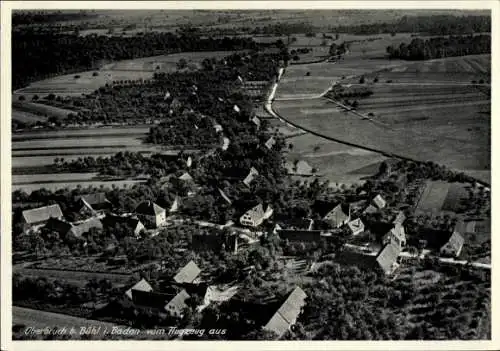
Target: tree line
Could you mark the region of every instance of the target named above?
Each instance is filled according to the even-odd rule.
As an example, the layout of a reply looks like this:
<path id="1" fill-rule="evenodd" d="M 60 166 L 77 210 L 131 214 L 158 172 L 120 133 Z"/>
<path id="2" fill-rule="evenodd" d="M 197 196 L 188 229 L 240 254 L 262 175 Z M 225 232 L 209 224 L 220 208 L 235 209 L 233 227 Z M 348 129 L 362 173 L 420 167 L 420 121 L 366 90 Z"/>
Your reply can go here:
<path id="1" fill-rule="evenodd" d="M 468 36 L 460 36 L 440 37 L 432 38 L 424 40 L 419 38 L 414 39 L 408 44 L 402 43 L 398 46 L 389 46 L 385 49 L 390 58 L 396 58 L 406 60 L 423 60 L 459 56 L 481 54 L 487 54 L 491 53 L 491 39 L 490 35 L 472 35 Z"/>
<path id="2" fill-rule="evenodd" d="M 31 29 L 13 31 L 12 36 L 12 89 L 18 89 L 34 81 L 78 70 L 89 70 L 98 68 L 105 62 L 189 51 L 209 51 L 254 49 L 258 46 L 251 38 L 235 37 L 231 38 L 227 37 L 217 39 L 211 38 L 201 38 L 198 34 L 185 32 L 176 34 L 168 33 L 149 33 L 127 37 L 96 35 L 80 36 L 76 34 L 68 34 L 37 32 Z"/>
<path id="3" fill-rule="evenodd" d="M 465 16 L 443 15 L 427 15 L 425 16 L 404 16 L 397 21 L 393 23 L 384 22 L 380 23 L 363 24 L 351 26 L 330 26 L 330 30 L 334 32 L 355 34 L 358 35 L 383 34 L 404 33 L 417 33 L 431 35 L 452 35 L 478 33 L 485 33 L 491 31 L 491 16 L 479 16 L 469 15 Z"/>

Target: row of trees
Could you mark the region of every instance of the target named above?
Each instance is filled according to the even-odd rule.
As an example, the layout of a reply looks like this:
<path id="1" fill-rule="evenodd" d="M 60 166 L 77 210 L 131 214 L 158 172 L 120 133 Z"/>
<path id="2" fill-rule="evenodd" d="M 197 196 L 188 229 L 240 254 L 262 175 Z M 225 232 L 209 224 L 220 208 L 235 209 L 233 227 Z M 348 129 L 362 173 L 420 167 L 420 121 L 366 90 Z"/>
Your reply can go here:
<path id="1" fill-rule="evenodd" d="M 399 47 L 389 46 L 385 49 L 390 58 L 397 58 L 407 60 L 421 60 L 459 56 L 481 54 L 491 53 L 491 37 L 488 35 L 478 35 L 474 36 L 460 36 L 440 37 L 432 38 L 424 40 L 419 38 L 413 39 L 409 44 L 401 43 Z"/>

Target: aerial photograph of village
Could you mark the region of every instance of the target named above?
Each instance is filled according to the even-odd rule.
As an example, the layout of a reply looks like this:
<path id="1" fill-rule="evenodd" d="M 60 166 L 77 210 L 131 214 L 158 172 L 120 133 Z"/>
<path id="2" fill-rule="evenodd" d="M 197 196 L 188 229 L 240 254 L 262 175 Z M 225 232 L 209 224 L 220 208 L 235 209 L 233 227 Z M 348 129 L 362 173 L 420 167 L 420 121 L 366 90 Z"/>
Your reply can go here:
<path id="1" fill-rule="evenodd" d="M 364 9 L 264 10 L 90 10 L 13 10 L 11 17 L 11 67 L 12 325 L 6 329 L 17 340 L 491 340 L 491 10 Z"/>

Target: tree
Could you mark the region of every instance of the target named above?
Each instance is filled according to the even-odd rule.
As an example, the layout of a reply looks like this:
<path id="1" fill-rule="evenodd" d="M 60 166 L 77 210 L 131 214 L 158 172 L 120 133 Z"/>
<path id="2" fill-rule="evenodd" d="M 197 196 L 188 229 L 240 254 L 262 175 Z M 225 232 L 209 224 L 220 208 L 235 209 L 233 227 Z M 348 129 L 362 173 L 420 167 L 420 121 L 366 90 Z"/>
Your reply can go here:
<path id="1" fill-rule="evenodd" d="M 187 66 L 187 60 L 185 58 L 181 58 L 178 62 L 177 64 L 177 68 L 180 70 L 186 68 Z"/>

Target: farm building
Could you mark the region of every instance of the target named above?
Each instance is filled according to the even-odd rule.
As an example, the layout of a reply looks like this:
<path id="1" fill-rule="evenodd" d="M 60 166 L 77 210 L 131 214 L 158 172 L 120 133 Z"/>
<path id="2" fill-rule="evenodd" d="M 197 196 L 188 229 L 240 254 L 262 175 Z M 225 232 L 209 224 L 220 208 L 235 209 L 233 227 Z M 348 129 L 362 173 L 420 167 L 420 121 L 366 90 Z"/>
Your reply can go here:
<path id="1" fill-rule="evenodd" d="M 274 138 L 274 137 L 271 136 L 265 143 L 265 147 L 270 150 L 271 150 L 274 145 L 275 145 L 276 141 Z"/>
<path id="2" fill-rule="evenodd" d="M 259 118 L 255 116 L 253 116 L 250 121 L 257 127 L 258 130 L 260 128 L 261 122 Z"/>
<path id="3" fill-rule="evenodd" d="M 259 174 L 259 172 L 253 167 L 252 166 L 247 176 L 244 178 L 243 183 L 248 187 L 249 187 L 251 183 Z"/>
<path id="4" fill-rule="evenodd" d="M 46 223 L 50 218 L 63 219 L 63 214 L 58 204 L 42 207 L 34 209 L 26 210 L 22 212 L 22 221 L 25 226 L 25 230 L 32 227 L 39 226 Z"/>
<path id="5" fill-rule="evenodd" d="M 75 201 L 79 209 L 85 208 L 91 211 L 107 210 L 111 209 L 111 202 L 106 198 L 106 194 L 101 192 L 101 193 L 86 194 L 75 197 Z"/>
<path id="6" fill-rule="evenodd" d="M 273 209 L 268 205 L 265 211 L 262 204 L 258 204 L 243 214 L 240 218 L 240 224 L 247 226 L 256 227 L 260 225 L 264 220 L 269 218 L 273 214 Z"/>
<path id="7" fill-rule="evenodd" d="M 169 213 L 173 213 L 177 212 L 180 206 L 181 199 L 179 198 L 181 197 L 176 196 L 172 204 L 169 209 Z"/>
<path id="8" fill-rule="evenodd" d="M 239 107 L 240 106 L 234 105 L 233 108 L 234 111 L 238 113 L 241 111 Z"/>
<path id="9" fill-rule="evenodd" d="M 132 290 L 136 290 L 140 291 L 151 292 L 153 289 L 149 283 L 148 281 L 143 278 L 126 290 L 124 294 L 125 301 L 130 303 L 133 301 Z"/>
<path id="10" fill-rule="evenodd" d="M 186 165 L 189 169 L 192 165 L 192 160 L 191 156 L 189 156 L 186 161 Z"/>
<path id="11" fill-rule="evenodd" d="M 340 204 L 337 205 L 323 217 L 323 220 L 330 222 L 334 228 L 339 228 L 346 224 L 350 221 L 350 205 Z"/>
<path id="12" fill-rule="evenodd" d="M 141 233 L 146 230 L 144 225 L 137 217 L 131 216 L 108 215 L 102 219 L 103 226 L 106 228 L 116 229 L 117 226 L 126 226 L 131 229 L 134 236 L 139 237 Z M 117 236 L 119 233 L 115 230 L 113 235 Z"/>
<path id="13" fill-rule="evenodd" d="M 379 267 L 384 273 L 384 274 L 389 275 L 393 273 L 399 267 L 398 260 L 399 255 L 401 251 L 400 247 L 392 241 L 384 246 L 381 250 L 376 257 L 376 261 Z"/>
<path id="14" fill-rule="evenodd" d="M 299 287 L 296 287 L 264 327 L 264 329 L 273 332 L 277 334 L 278 338 L 282 336 L 290 327 L 296 323 L 297 319 L 301 312 L 306 300 L 307 296 L 303 290 Z"/>
<path id="15" fill-rule="evenodd" d="M 393 224 L 398 225 L 402 225 L 406 219 L 404 212 L 400 211 L 399 210 L 392 222 Z"/>
<path id="16" fill-rule="evenodd" d="M 216 122 L 213 126 L 216 132 L 218 133 L 223 131 L 223 129 L 222 125 L 221 125 L 217 123 Z"/>
<path id="17" fill-rule="evenodd" d="M 372 204 L 379 209 L 385 208 L 386 204 L 386 202 L 380 194 L 377 194 L 372 200 Z"/>
<path id="18" fill-rule="evenodd" d="M 187 172 L 185 172 L 179 176 L 178 179 L 188 182 L 192 182 L 193 180 L 192 176 Z"/>
<path id="19" fill-rule="evenodd" d="M 187 308 L 186 300 L 190 299 L 190 295 L 185 291 L 187 290 L 182 290 L 176 295 L 171 299 L 165 307 L 166 311 L 172 316 L 173 316 L 177 317 L 182 319 L 185 308 Z"/>
<path id="20" fill-rule="evenodd" d="M 401 248 L 406 245 L 406 236 L 405 231 L 403 226 L 399 224 L 397 224 L 392 228 L 383 236 L 382 243 L 385 244 L 392 242 L 393 242 Z"/>
<path id="21" fill-rule="evenodd" d="M 441 254 L 448 256 L 452 256 L 457 257 L 459 256 L 463 247 L 464 242 L 464 238 L 463 237 L 460 233 L 455 230 L 454 230 L 446 243 L 442 246 L 440 250 Z"/>
<path id="22" fill-rule="evenodd" d="M 229 301 L 233 296 L 237 294 L 238 290 L 238 286 L 223 286 L 219 287 L 219 286 L 212 285 L 207 287 L 203 300 L 203 304 L 196 309 L 200 312 L 211 304 L 214 303 L 218 303 L 218 304 Z"/>
<path id="23" fill-rule="evenodd" d="M 166 225 L 166 210 L 151 201 L 144 201 L 136 208 L 135 212 L 146 226 L 150 225 L 151 227 L 156 228 Z"/>
<path id="24" fill-rule="evenodd" d="M 363 212 L 365 214 L 372 214 L 377 212 L 378 210 L 379 209 L 375 206 L 371 204 L 369 204 Z"/>
<path id="25" fill-rule="evenodd" d="M 230 139 L 226 137 L 224 137 L 223 140 L 222 150 L 225 151 L 227 150 L 230 144 Z"/>
<path id="26" fill-rule="evenodd" d="M 101 230 L 103 229 L 103 225 L 101 221 L 97 218 L 91 218 L 91 219 L 79 223 L 79 224 L 75 225 L 69 230 L 68 234 L 71 235 L 76 238 L 82 238 L 83 234 L 87 233 L 92 229 Z"/>
<path id="27" fill-rule="evenodd" d="M 352 234 L 353 235 L 357 235 L 363 232 L 365 228 L 364 224 L 360 218 L 358 218 L 356 219 L 351 221 L 347 223 L 348 226 Z"/>
<path id="28" fill-rule="evenodd" d="M 181 284 L 186 283 L 193 283 L 200 274 L 201 273 L 201 269 L 197 266 L 195 262 L 191 260 L 183 267 L 182 267 L 174 277 L 173 280 L 177 283 Z"/>

